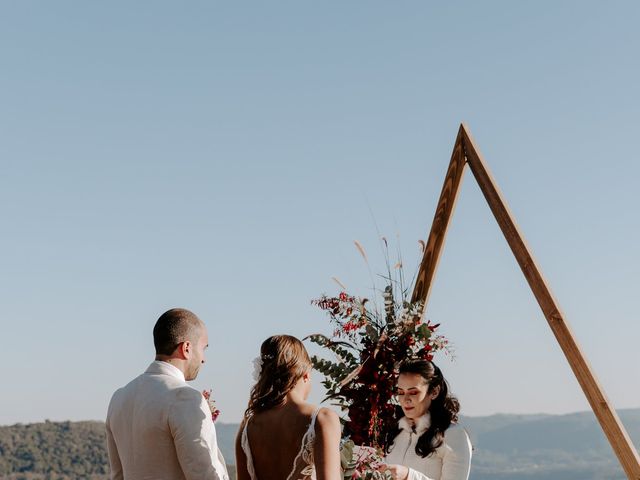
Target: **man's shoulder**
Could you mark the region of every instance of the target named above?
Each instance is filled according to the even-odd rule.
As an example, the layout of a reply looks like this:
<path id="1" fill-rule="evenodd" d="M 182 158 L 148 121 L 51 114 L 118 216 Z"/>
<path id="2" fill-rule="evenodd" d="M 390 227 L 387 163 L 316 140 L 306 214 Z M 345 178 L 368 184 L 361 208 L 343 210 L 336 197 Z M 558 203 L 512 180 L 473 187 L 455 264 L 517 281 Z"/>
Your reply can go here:
<path id="1" fill-rule="evenodd" d="M 169 375 L 157 374 L 150 374 L 146 372 L 131 380 L 129 383 L 115 391 L 112 397 L 112 401 L 119 398 L 134 397 L 147 397 L 152 396 L 158 398 L 164 398 L 167 402 L 176 399 L 183 399 L 196 398 L 201 395 L 198 391 L 181 380 Z"/>
<path id="2" fill-rule="evenodd" d="M 142 375 L 140 375 L 133 379 L 125 385 L 115 390 L 111 397 L 109 404 L 109 410 L 111 413 L 111 410 L 121 403 L 125 401 L 126 397 L 132 393 L 136 389 L 135 385 L 140 382 Z"/>
<path id="3" fill-rule="evenodd" d="M 186 422 L 189 423 L 196 420 L 199 422 L 210 416 L 206 401 L 202 393 L 188 385 L 185 384 L 180 387 L 172 389 L 168 398 L 168 413 L 170 421 L 182 423 Z"/>
<path id="4" fill-rule="evenodd" d="M 126 409 L 141 402 L 145 404 L 149 402 L 158 406 L 162 404 L 167 405 L 178 403 L 193 406 L 199 406 L 204 399 L 202 393 L 175 376 L 161 372 L 152 372 L 147 370 L 114 392 L 109 403 L 109 411 L 119 410 L 124 407 Z"/>
<path id="5" fill-rule="evenodd" d="M 191 386 L 187 384 L 181 384 L 183 385 L 175 386 L 172 390 L 173 396 L 176 401 L 181 402 L 189 403 L 200 404 L 204 401 L 204 397 L 202 393 L 198 390 Z"/>
<path id="6" fill-rule="evenodd" d="M 136 388 L 136 384 L 139 384 L 142 380 L 145 374 L 144 373 L 137 376 L 124 385 L 119 388 L 113 393 L 112 398 L 116 398 L 123 395 L 127 392 Z"/>

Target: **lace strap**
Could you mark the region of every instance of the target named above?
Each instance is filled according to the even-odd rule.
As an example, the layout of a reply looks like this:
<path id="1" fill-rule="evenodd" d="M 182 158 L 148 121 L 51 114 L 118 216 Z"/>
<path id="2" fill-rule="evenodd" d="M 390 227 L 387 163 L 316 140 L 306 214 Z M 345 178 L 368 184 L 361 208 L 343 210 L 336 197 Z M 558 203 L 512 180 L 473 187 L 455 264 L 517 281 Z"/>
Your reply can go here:
<path id="1" fill-rule="evenodd" d="M 244 427 L 242 432 L 241 441 L 241 446 L 246 456 L 247 470 L 251 479 L 253 480 L 257 480 L 254 467 L 252 456 L 248 439 L 247 426 L 248 428 L 249 419 L 246 419 Z"/>
<path id="2" fill-rule="evenodd" d="M 315 436 L 315 424 L 317 417 L 318 414 L 322 407 L 317 407 L 312 414 L 311 420 L 309 428 L 309 431 L 313 432 Z"/>
<path id="3" fill-rule="evenodd" d="M 291 480 L 298 469 L 298 463 L 302 458 L 303 464 L 303 472 L 306 473 L 313 468 L 314 461 L 313 454 L 313 446 L 315 439 L 315 424 L 318 413 L 321 407 L 317 407 L 312 414 L 310 422 L 306 432 L 303 436 L 300 449 L 293 462 L 293 469 L 286 479 Z"/>

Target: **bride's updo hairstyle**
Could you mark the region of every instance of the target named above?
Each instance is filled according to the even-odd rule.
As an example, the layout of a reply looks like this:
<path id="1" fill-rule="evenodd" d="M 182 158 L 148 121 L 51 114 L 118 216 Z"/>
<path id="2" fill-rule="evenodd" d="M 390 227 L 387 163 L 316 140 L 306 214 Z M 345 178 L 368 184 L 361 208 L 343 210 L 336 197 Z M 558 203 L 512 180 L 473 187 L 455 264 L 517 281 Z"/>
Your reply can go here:
<path id="1" fill-rule="evenodd" d="M 436 388 L 440 387 L 438 396 L 432 400 L 429 408 L 430 420 L 430 427 L 417 439 L 415 451 L 418 455 L 424 458 L 428 456 L 443 444 L 445 431 L 450 427 L 452 423 L 457 423 L 460 404 L 456 397 L 449 394 L 449 387 L 440 369 L 432 362 L 421 359 L 407 359 L 399 365 L 399 374 L 417 374 L 423 377 L 428 385 L 428 393 L 432 393 Z M 393 441 L 401 430 L 397 424 L 389 433 L 387 445 L 387 451 L 393 445 Z M 398 413 L 401 418 L 402 412 L 399 407 Z"/>
<path id="2" fill-rule="evenodd" d="M 259 359 L 262 365 L 257 381 L 251 391 L 248 407 L 245 413 L 246 418 L 258 413 L 265 411 L 283 404 L 286 396 L 294 387 L 300 378 L 312 368 L 311 360 L 302 342 L 293 336 L 285 335 L 276 335 L 265 340 L 261 346 Z"/>

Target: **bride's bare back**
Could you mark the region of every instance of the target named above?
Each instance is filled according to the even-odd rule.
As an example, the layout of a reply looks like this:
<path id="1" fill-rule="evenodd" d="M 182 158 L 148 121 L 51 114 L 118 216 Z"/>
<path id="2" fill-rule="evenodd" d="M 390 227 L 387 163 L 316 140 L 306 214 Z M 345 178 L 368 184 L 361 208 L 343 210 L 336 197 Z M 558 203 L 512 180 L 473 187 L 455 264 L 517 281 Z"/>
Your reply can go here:
<path id="1" fill-rule="evenodd" d="M 302 342 L 291 335 L 275 335 L 265 339 L 260 348 L 260 356 L 254 360 L 256 382 L 251 390 L 246 416 L 236 439 L 236 467 L 238 480 L 341 480 L 339 444 L 340 438 L 340 424 L 337 414 L 325 408 L 318 409 L 306 401 L 311 390 L 311 376 L 312 362 Z"/>
<path id="2" fill-rule="evenodd" d="M 251 478 L 247 457 L 242 447 L 244 424 L 240 430 L 236 443 L 237 475 L 238 480 L 276 480 L 317 478 L 317 480 L 338 480 L 340 476 L 340 463 L 338 449 L 340 434 L 340 425 L 336 414 L 324 407 L 317 412 L 314 428 L 310 432 L 310 428 L 316 408 L 312 405 L 305 403 L 287 403 L 281 407 L 268 410 L 251 417 L 246 428 L 246 438 L 255 476 Z M 308 439 L 309 452 L 300 451 Z M 315 476 L 311 477 L 311 468 L 315 465 Z M 307 463 L 311 454 L 311 466 Z M 311 436 L 304 437 L 309 432 Z"/>

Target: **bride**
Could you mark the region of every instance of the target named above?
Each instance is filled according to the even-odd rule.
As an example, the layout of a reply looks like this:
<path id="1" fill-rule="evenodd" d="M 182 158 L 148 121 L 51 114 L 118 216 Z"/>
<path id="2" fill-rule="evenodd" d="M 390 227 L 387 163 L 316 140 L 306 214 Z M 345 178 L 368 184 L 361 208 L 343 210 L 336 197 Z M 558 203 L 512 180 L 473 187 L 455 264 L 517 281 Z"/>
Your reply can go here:
<path id="1" fill-rule="evenodd" d="M 236 467 L 238 480 L 342 480 L 339 447 L 341 429 L 337 414 L 329 409 L 317 407 L 306 402 L 311 388 L 311 360 L 302 342 L 293 336 L 277 335 L 269 338 L 263 342 L 256 363 L 256 383 L 251 391 L 248 407 L 236 439 Z"/>

